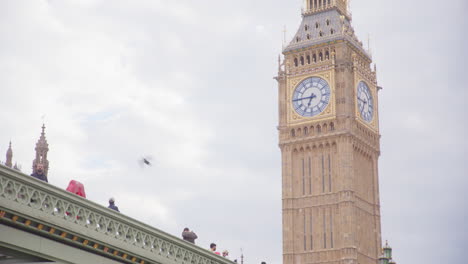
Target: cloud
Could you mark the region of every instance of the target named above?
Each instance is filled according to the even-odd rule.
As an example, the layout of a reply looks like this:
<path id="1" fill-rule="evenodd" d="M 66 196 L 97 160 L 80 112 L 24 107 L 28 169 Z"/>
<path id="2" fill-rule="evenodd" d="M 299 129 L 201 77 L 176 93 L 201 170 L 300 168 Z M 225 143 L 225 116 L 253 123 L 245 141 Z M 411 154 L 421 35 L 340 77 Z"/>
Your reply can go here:
<path id="1" fill-rule="evenodd" d="M 0 152 L 5 151 L 9 139 L 13 139 L 14 159 L 23 165 L 24 172 L 29 174 L 36 141 L 40 134 L 41 116 L 45 114 L 47 136 L 50 146 L 50 182 L 64 189 L 72 178 L 84 182 L 89 199 L 105 205 L 112 195 L 123 213 L 178 236 L 184 226 L 190 226 L 201 238 L 196 242 L 203 247 L 214 241 L 223 249 L 229 249 L 233 258 L 239 258 L 242 247 L 248 263 L 281 263 L 281 165 L 277 134 L 277 84 L 272 78 L 277 70 L 277 57 L 281 50 L 284 24 L 292 33 L 300 23 L 300 2 L 274 1 L 155 0 L 115 1 L 90 0 L 36 1 L 19 0 L 3 2 L 0 11 L 0 122 Z M 383 237 L 390 240 L 398 263 L 437 263 L 439 256 L 450 256 L 445 260 L 461 261 L 460 250 L 455 246 L 467 240 L 461 233 L 466 214 L 463 205 L 467 166 L 464 159 L 468 143 L 464 140 L 467 130 L 463 115 L 466 93 L 463 84 L 464 37 L 458 34 L 463 27 L 454 21 L 467 22 L 462 16 L 464 2 L 460 0 L 442 6 L 438 1 L 388 2 L 366 0 L 353 2 L 353 24 L 361 39 L 365 40 L 369 31 L 373 40 L 374 60 L 377 64 L 379 83 L 384 87 L 379 96 L 382 140 L 380 172 Z M 153 167 L 140 167 L 137 160 L 146 155 L 154 156 Z M 450 19 L 433 19 L 442 13 L 450 13 Z M 428 253 L 427 248 L 439 249 Z"/>

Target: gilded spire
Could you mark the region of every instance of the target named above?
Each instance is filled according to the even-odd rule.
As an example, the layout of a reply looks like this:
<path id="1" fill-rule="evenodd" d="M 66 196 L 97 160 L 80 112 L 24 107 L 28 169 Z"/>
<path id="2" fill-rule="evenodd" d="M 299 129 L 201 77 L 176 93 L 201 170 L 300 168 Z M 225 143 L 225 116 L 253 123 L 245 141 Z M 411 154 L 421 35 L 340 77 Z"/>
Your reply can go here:
<path id="1" fill-rule="evenodd" d="M 44 168 L 44 174 L 47 176 L 48 173 L 49 163 L 47 159 L 47 154 L 49 150 L 48 145 L 45 134 L 45 124 L 43 124 L 42 129 L 41 135 L 36 145 L 35 152 L 36 150 L 36 156 L 33 162 L 33 173 L 35 173 L 37 164 L 43 164 Z"/>
<path id="2" fill-rule="evenodd" d="M 10 140 L 8 151 L 7 149 L 6 158 L 6 160 L 5 165 L 10 168 L 12 168 L 13 165 L 12 162 L 13 153 L 12 148 L 12 144 Z"/>

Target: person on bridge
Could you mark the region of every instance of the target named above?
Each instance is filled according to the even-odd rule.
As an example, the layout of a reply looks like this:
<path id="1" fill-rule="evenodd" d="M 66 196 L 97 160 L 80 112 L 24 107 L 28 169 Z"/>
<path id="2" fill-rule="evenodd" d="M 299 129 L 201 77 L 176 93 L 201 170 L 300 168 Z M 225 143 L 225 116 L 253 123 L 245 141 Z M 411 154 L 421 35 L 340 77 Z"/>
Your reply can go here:
<path id="1" fill-rule="evenodd" d="M 73 193 L 84 198 L 86 198 L 85 190 L 84 185 L 80 182 L 73 180 L 71 180 L 66 190 L 69 192 Z"/>
<path id="2" fill-rule="evenodd" d="M 42 181 L 48 182 L 47 176 L 45 175 L 44 166 L 43 164 L 39 163 L 36 165 L 36 169 L 31 175 L 31 176 Z"/>
<path id="3" fill-rule="evenodd" d="M 185 227 L 182 233 L 182 236 L 183 240 L 187 241 L 191 243 L 195 244 L 195 239 L 199 238 L 198 237 L 194 232 L 189 230 L 190 229 L 186 227 L 186 229 Z"/>
<path id="4" fill-rule="evenodd" d="M 114 198 L 110 198 L 109 200 L 109 204 L 108 208 L 109 208 L 118 212 L 120 212 L 118 208 L 115 204 L 115 200 Z"/>
<path id="5" fill-rule="evenodd" d="M 213 253 L 217 255 L 221 255 L 220 252 L 216 251 L 217 245 L 215 243 L 211 243 L 210 246 L 210 251 Z"/>

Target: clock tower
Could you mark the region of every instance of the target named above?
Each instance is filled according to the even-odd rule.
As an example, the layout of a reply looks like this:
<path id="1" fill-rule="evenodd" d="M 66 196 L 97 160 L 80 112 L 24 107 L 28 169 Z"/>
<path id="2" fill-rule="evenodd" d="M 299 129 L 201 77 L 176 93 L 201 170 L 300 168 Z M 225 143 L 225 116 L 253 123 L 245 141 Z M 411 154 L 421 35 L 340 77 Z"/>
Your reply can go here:
<path id="1" fill-rule="evenodd" d="M 279 144 L 282 156 L 283 264 L 310 264 L 314 263 L 341 264 L 376 264 L 380 255 L 381 239 L 378 164 L 380 149 L 378 101 L 378 89 L 375 67 L 371 69 L 372 59 L 354 33 L 346 0 L 305 0 L 301 25 L 290 43 L 283 50 L 284 59 L 280 63 L 277 79 L 279 86 Z"/>

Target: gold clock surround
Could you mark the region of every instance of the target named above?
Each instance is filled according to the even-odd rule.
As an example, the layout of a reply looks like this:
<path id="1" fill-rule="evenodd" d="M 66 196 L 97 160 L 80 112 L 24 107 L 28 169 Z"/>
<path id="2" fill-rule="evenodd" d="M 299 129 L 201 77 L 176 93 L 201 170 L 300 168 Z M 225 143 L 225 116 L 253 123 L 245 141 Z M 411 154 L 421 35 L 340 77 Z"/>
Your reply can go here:
<path id="1" fill-rule="evenodd" d="M 368 80 L 356 72 L 354 87 L 355 109 L 355 113 L 356 119 L 359 123 L 372 130 L 376 132 L 378 132 L 379 128 L 378 123 L 379 118 L 378 113 L 378 103 L 377 90 L 377 86 L 375 83 Z M 358 86 L 361 81 L 366 83 L 369 88 L 370 91 L 374 102 L 374 113 L 371 122 L 368 122 L 362 119 L 361 115 L 359 111 L 359 108 L 357 100 Z"/>
<path id="2" fill-rule="evenodd" d="M 334 70 L 328 70 L 326 71 L 320 72 L 312 74 L 302 75 L 291 78 L 288 81 L 288 93 L 287 98 L 289 99 L 288 106 L 288 122 L 291 124 L 297 125 L 305 123 L 312 121 L 321 121 L 335 118 L 336 114 L 336 108 L 334 74 Z M 292 104 L 292 99 L 294 91 L 299 84 L 306 79 L 313 77 L 319 77 L 325 80 L 328 84 L 330 88 L 331 93 L 329 103 L 322 113 L 312 117 L 305 117 L 300 115 L 296 113 Z"/>

